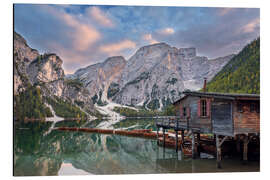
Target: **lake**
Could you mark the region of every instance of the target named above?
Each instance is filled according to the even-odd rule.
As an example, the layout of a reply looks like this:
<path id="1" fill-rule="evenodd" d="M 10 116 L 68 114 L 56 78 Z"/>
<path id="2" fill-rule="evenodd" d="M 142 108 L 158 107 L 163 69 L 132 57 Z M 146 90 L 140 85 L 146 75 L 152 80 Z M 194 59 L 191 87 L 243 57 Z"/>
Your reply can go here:
<path id="1" fill-rule="evenodd" d="M 64 126 L 75 127 L 97 127 L 105 120 L 95 120 L 90 122 L 78 121 L 67 121 L 58 122 L 54 124 L 51 122 L 39 122 L 15 123 L 14 130 L 14 176 L 70 175 L 112 174 L 145 174 L 168 173 L 187 173 L 210 172 L 256 172 L 260 170 L 259 161 L 251 161 L 246 165 L 242 165 L 240 158 L 230 158 L 222 160 L 222 169 L 216 169 L 216 159 L 193 159 L 183 156 L 181 152 L 176 153 L 174 149 L 168 149 L 157 146 L 156 140 L 114 135 L 97 134 L 81 132 L 74 132 L 51 130 L 52 125 L 56 127 Z M 155 130 L 153 119 L 126 119 L 119 122 L 115 121 L 110 128 L 120 129 L 142 129 L 146 128 Z"/>

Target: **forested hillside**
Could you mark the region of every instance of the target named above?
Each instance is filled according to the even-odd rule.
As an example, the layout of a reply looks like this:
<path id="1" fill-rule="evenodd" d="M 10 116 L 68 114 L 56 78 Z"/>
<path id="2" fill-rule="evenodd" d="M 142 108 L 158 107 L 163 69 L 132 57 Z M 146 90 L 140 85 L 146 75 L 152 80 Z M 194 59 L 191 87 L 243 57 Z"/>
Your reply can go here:
<path id="1" fill-rule="evenodd" d="M 215 92 L 238 93 L 245 93 L 260 94 L 260 37 L 243 48 L 243 50 L 228 62 L 228 63 L 207 85 L 207 92 Z"/>
<path id="2" fill-rule="evenodd" d="M 49 107 L 45 106 L 44 101 L 41 94 L 42 94 L 41 89 L 37 87 L 33 86 L 29 84 L 25 91 L 19 93 L 18 95 L 14 96 L 14 102 L 15 100 L 14 107 L 14 115 L 15 119 L 24 120 L 22 119 L 29 118 L 33 118 L 42 119 L 46 117 L 51 117 L 53 116 L 51 111 L 50 111 Z"/>

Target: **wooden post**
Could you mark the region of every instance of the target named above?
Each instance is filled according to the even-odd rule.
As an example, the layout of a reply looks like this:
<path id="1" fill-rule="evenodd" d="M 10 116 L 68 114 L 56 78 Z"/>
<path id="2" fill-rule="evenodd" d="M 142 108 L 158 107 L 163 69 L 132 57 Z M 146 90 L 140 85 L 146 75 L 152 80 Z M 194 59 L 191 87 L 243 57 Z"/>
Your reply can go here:
<path id="1" fill-rule="evenodd" d="M 178 131 L 175 131 L 176 140 L 175 138 L 176 141 L 175 144 L 176 152 L 178 152 Z"/>
<path id="2" fill-rule="evenodd" d="M 182 144 L 184 141 L 184 129 L 183 131 L 182 129 L 181 134 Z"/>
<path id="3" fill-rule="evenodd" d="M 159 146 L 157 146 L 156 157 L 156 159 L 159 159 Z"/>
<path id="4" fill-rule="evenodd" d="M 221 147 L 219 141 L 219 137 L 220 136 L 216 135 L 216 153 L 217 167 L 218 168 L 220 169 L 221 167 Z"/>
<path id="5" fill-rule="evenodd" d="M 159 127 L 157 127 L 157 145 L 159 145 Z"/>
<path id="6" fill-rule="evenodd" d="M 195 135 L 192 131 L 192 159 L 195 159 L 196 158 L 195 149 Z"/>
<path id="7" fill-rule="evenodd" d="M 241 143 L 240 138 L 239 136 L 235 136 L 237 137 L 236 140 L 236 147 L 237 153 L 240 153 L 241 151 L 241 146 L 240 148 Z"/>
<path id="8" fill-rule="evenodd" d="M 196 167 L 195 163 L 196 165 L 195 160 L 191 160 L 191 164 L 192 168 L 191 166 L 192 173 L 196 173 Z"/>
<path id="9" fill-rule="evenodd" d="M 200 133 L 197 133 L 197 153 L 199 157 L 200 155 Z"/>
<path id="10" fill-rule="evenodd" d="M 166 156 L 165 155 L 165 145 L 163 148 L 163 158 L 164 160 Z"/>
<path id="11" fill-rule="evenodd" d="M 246 136 L 244 137 L 243 148 L 243 164 L 247 164 L 248 159 L 248 155 L 247 157 L 248 153 L 248 146 L 249 140 L 248 136 Z"/>
<path id="12" fill-rule="evenodd" d="M 163 127 L 163 147 L 165 147 L 165 129 Z"/>
<path id="13" fill-rule="evenodd" d="M 183 154 L 183 150 L 184 136 L 184 130 L 182 130 L 181 133 L 181 151 Z"/>

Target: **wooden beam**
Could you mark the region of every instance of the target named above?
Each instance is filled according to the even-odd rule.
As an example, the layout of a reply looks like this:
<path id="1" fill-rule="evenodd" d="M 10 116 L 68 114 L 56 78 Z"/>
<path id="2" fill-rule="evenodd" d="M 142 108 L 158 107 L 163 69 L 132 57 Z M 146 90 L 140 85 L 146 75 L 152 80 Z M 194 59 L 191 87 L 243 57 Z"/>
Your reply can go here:
<path id="1" fill-rule="evenodd" d="M 243 146 L 243 164 L 247 164 L 248 158 L 248 149 L 249 137 L 247 136 L 244 137 Z"/>
<path id="2" fill-rule="evenodd" d="M 196 157 L 195 144 L 195 135 L 192 131 L 192 159 L 195 159 Z"/>
<path id="3" fill-rule="evenodd" d="M 186 136 L 188 137 L 188 136 L 192 135 L 193 132 L 191 131 L 189 131 Z"/>
<path id="4" fill-rule="evenodd" d="M 184 141 L 184 129 L 183 131 L 182 129 L 181 134 L 182 144 Z"/>
<path id="5" fill-rule="evenodd" d="M 176 141 L 175 142 L 176 152 L 178 152 L 178 131 L 175 131 Z"/>
<path id="6" fill-rule="evenodd" d="M 236 100 L 254 100 L 259 101 L 260 99 L 260 97 L 237 97 Z"/>
<path id="7" fill-rule="evenodd" d="M 221 146 L 228 137 L 229 136 L 225 136 L 222 140 L 223 141 L 219 142 L 219 146 Z"/>
<path id="8" fill-rule="evenodd" d="M 157 146 L 156 158 L 159 159 L 159 146 Z"/>
<path id="9" fill-rule="evenodd" d="M 240 138 L 239 136 L 236 136 L 236 147 L 237 153 L 240 153 L 241 151 L 241 146 L 240 148 L 241 143 Z"/>
<path id="10" fill-rule="evenodd" d="M 198 156 L 200 157 L 200 152 L 201 151 L 200 147 L 201 149 L 200 144 L 200 133 L 197 133 L 197 148 L 196 146 Z"/>
<path id="11" fill-rule="evenodd" d="M 163 147 L 165 147 L 165 128 L 161 128 L 163 129 Z"/>
<path id="12" fill-rule="evenodd" d="M 157 143 L 159 146 L 159 127 L 157 127 Z"/>
<path id="13" fill-rule="evenodd" d="M 220 170 L 221 166 L 221 148 L 219 140 L 219 135 L 216 135 L 216 156 L 217 168 L 219 168 Z"/>

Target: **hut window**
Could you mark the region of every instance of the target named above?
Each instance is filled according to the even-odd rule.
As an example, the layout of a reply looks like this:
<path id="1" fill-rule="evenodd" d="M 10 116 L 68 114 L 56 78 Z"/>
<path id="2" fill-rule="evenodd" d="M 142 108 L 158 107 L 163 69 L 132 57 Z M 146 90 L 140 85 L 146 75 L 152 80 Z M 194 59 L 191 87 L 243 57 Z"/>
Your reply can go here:
<path id="1" fill-rule="evenodd" d="M 237 111 L 239 112 L 243 112 L 243 104 L 242 103 L 238 103 L 237 106 Z"/>
<path id="2" fill-rule="evenodd" d="M 256 110 L 256 104 L 255 103 L 251 103 L 250 106 L 250 112 L 255 112 Z"/>
<path id="3" fill-rule="evenodd" d="M 260 112 L 260 108 L 259 103 L 251 103 L 250 106 L 250 112 L 255 112 L 259 113 Z"/>
<path id="4" fill-rule="evenodd" d="M 260 104 L 258 103 L 256 107 L 256 112 L 259 113 L 260 113 Z"/>
<path id="5" fill-rule="evenodd" d="M 206 100 L 201 100 L 201 116 L 207 116 L 207 105 Z"/>

